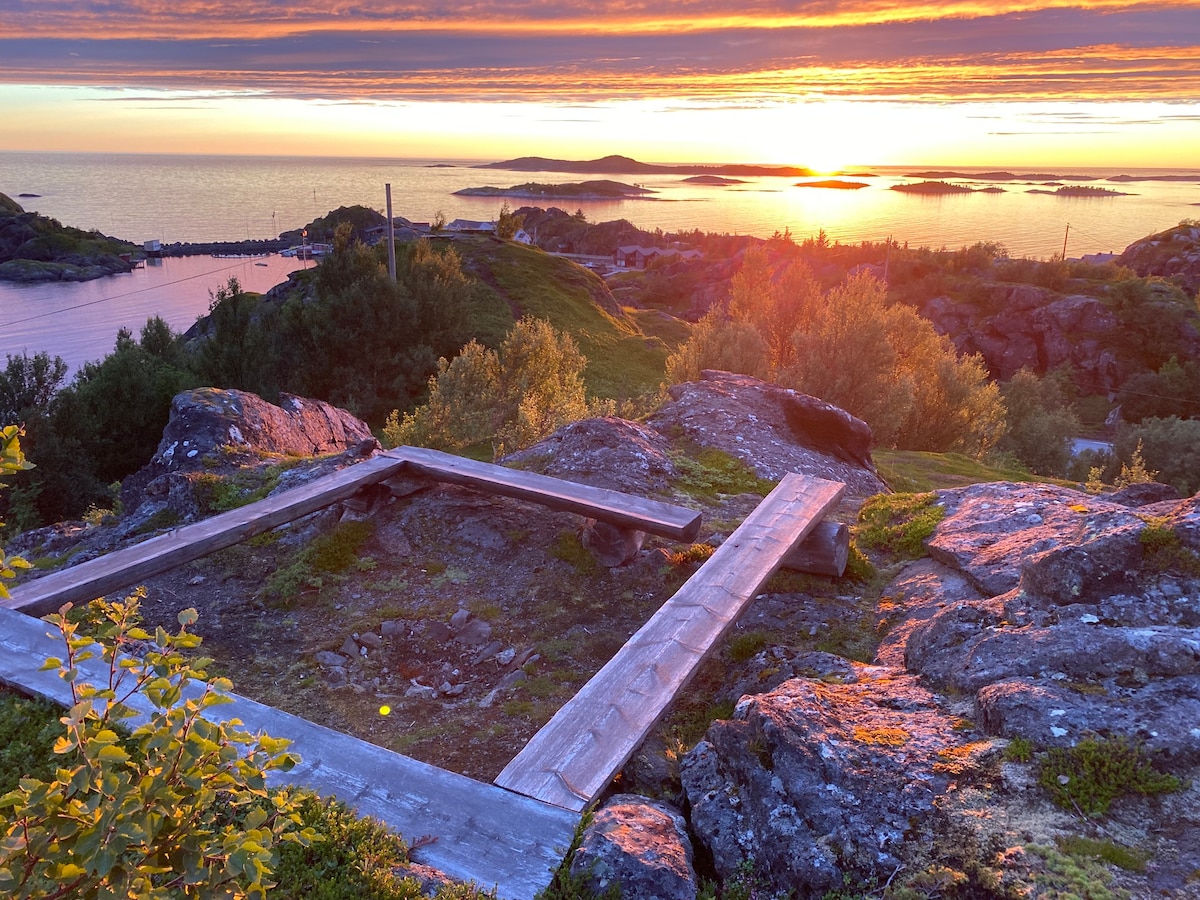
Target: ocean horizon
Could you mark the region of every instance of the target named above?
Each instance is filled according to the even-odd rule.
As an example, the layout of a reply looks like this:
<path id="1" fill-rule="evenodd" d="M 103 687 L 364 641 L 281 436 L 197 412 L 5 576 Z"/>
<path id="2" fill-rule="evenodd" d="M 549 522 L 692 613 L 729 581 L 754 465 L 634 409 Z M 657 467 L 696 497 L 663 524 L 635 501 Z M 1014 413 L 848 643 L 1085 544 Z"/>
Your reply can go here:
<path id="1" fill-rule="evenodd" d="M 502 198 L 456 196 L 457 189 L 490 185 L 505 187 L 528 182 L 562 183 L 601 178 L 638 184 L 655 192 L 652 199 L 543 201 L 509 200 L 510 206 L 553 205 L 584 213 L 591 222 L 625 219 L 646 230 L 734 233 L 765 237 L 788 230 L 797 241 L 824 231 L 830 240 L 846 243 L 891 239 L 914 246 L 959 248 L 981 241 L 1002 243 L 1011 255 L 1044 258 L 1061 253 L 1066 236 L 1068 257 L 1120 251 L 1135 240 L 1200 215 L 1200 169 L 1007 168 L 1011 173 L 1096 178 L 1094 185 L 1127 192 L 1130 196 L 1062 197 L 1027 192 L 1047 189 L 1043 183 L 984 178 L 1006 167 L 905 166 L 848 168 L 846 177 L 864 173 L 868 186 L 857 191 L 796 187 L 796 177 L 762 176 L 724 187 L 686 183 L 682 174 L 531 173 L 471 167 L 491 160 L 408 159 L 0 152 L 0 190 L 25 207 L 73 226 L 132 241 L 201 242 L 272 238 L 340 207 L 358 204 L 384 211 L 386 183 L 392 184 L 393 213 L 424 222 L 441 213 L 448 219 L 494 220 Z M 284 280 L 297 261 L 272 257 L 263 265 L 200 256 L 91 282 L 20 285 L 0 282 L 0 355 L 45 352 L 62 356 L 73 369 L 111 351 L 119 326 L 138 331 L 150 315 L 162 315 L 175 329 L 184 330 L 206 311 L 212 294 L 234 273 L 247 289 L 263 291 Z M 929 170 L 958 172 L 972 188 L 997 187 L 1003 192 L 942 195 L 909 195 L 888 188 Z M 1152 177 L 1166 174 L 1194 176 L 1194 181 L 1106 181 L 1115 176 Z"/>

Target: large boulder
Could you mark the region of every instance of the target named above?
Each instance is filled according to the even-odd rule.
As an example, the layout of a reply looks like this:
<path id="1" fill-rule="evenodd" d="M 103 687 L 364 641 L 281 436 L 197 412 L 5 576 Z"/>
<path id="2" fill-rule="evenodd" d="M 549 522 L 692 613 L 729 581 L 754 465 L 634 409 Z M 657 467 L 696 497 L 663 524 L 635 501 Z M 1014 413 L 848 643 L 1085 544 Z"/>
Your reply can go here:
<path id="1" fill-rule="evenodd" d="M 972 753 L 936 699 L 913 678 L 887 668 L 857 666 L 844 685 L 797 678 L 768 693 L 741 700 L 731 720 L 714 722 L 703 740 L 682 760 L 681 777 L 690 803 L 693 832 L 710 853 L 716 873 L 726 880 L 736 877 L 748 859 L 771 890 L 818 897 L 843 885 L 843 878 L 885 880 L 900 867 L 903 845 L 917 832 L 954 776 L 954 762 Z"/>
<path id="2" fill-rule="evenodd" d="M 872 435 L 868 425 L 843 410 L 807 395 L 742 374 L 705 370 L 700 380 L 672 386 L 669 392 L 671 400 L 646 421 L 649 427 L 671 438 L 683 438 L 699 446 L 717 449 L 737 457 L 763 478 L 778 480 L 789 471 L 846 483 L 848 496 L 862 498 L 888 489 L 876 473 L 870 453 Z"/>
<path id="3" fill-rule="evenodd" d="M 572 861 L 571 872 L 582 878 L 597 895 L 618 884 L 623 900 L 694 900 L 697 894 L 697 879 L 692 860 L 692 849 L 683 815 L 667 804 L 631 794 L 618 794 L 609 799 L 595 814 Z"/>
<path id="4" fill-rule="evenodd" d="M 189 495 L 188 478 L 176 477 L 192 472 L 217 470 L 230 464 L 271 456 L 310 457 L 341 453 L 358 447 L 363 453 L 377 446 L 368 426 L 348 412 L 321 401 L 284 394 L 278 406 L 245 391 L 201 388 L 178 393 L 172 402 L 169 419 L 156 453 L 148 464 L 123 482 L 121 498 L 125 510 L 133 512 L 148 498 L 168 502 L 172 494 Z M 175 502 L 187 508 L 189 501 L 178 495 Z M 186 508 L 175 510 L 185 517 L 191 510 Z"/>
<path id="5" fill-rule="evenodd" d="M 641 424 L 614 417 L 601 417 L 570 423 L 531 447 L 502 459 L 504 464 L 599 487 L 641 495 L 664 492 L 679 474 L 668 454 L 669 444 L 661 434 Z"/>

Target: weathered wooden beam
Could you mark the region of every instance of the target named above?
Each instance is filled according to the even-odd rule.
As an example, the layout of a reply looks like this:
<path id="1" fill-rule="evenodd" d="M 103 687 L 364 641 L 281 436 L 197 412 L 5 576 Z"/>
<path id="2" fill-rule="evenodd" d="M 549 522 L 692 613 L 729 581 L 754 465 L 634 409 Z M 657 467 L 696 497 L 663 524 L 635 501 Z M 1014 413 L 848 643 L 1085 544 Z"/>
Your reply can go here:
<path id="1" fill-rule="evenodd" d="M 845 524 L 827 519 L 820 522 L 809 536 L 794 550 L 785 557 L 781 567 L 803 572 L 839 578 L 843 576 L 847 565 L 849 554 L 849 529 Z"/>
<path id="2" fill-rule="evenodd" d="M 67 602 L 78 604 L 139 583 L 145 579 L 234 544 L 352 496 L 364 486 L 383 480 L 402 470 L 406 462 L 384 455 L 379 455 L 309 483 L 237 509 L 173 530 L 130 547 L 52 573 L 12 588 L 10 598 L 0 600 L 0 606 L 38 616 L 54 611 Z"/>
<path id="3" fill-rule="evenodd" d="M 375 817 L 411 841 L 426 835 L 434 839 L 411 852 L 414 861 L 434 867 L 455 879 L 478 882 L 485 890 L 495 886 L 504 900 L 530 900 L 550 883 L 553 871 L 569 846 L 580 815 L 426 764 L 234 694 L 232 703 L 211 708 L 205 714 L 214 721 L 240 720 L 245 730 L 289 739 L 302 760 L 290 773 L 272 775 L 273 785 L 296 784 L 345 801 L 361 814 Z M 40 671 L 44 658 L 65 655 L 61 641 L 50 637 L 47 623 L 0 608 L 0 682 L 63 705 L 70 705 L 69 686 L 53 671 Z M 98 658 L 80 663 L 81 680 L 96 684 L 107 682 L 107 668 Z M 152 711 L 145 699 L 136 695 L 130 704 L 145 717 Z"/>
<path id="4" fill-rule="evenodd" d="M 475 488 L 483 491 L 543 505 L 555 510 L 575 513 L 619 526 L 681 541 L 694 541 L 700 528 L 701 514 L 695 510 L 620 492 L 459 457 L 439 451 L 405 446 L 386 451 L 384 455 L 407 462 L 410 472 L 435 480 Z"/>
<path id="5" fill-rule="evenodd" d="M 572 699 L 566 703 L 494 780 L 497 785 L 570 810 L 582 810 L 607 786 L 741 613 L 783 561 L 838 501 L 846 488 L 841 484 L 789 473 L 706 562 Z"/>

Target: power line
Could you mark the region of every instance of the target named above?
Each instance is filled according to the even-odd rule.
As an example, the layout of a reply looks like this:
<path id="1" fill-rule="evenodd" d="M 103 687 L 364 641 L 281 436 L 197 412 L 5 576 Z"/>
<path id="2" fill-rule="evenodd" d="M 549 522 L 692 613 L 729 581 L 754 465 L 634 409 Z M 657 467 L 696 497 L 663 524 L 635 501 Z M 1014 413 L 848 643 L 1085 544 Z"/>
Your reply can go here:
<path id="1" fill-rule="evenodd" d="M 154 290 L 209 276 L 245 265 L 244 261 L 232 265 L 163 283 L 62 308 L 16 320 L 0 323 L 0 329 L 48 317 L 66 312 L 80 309 Z"/>

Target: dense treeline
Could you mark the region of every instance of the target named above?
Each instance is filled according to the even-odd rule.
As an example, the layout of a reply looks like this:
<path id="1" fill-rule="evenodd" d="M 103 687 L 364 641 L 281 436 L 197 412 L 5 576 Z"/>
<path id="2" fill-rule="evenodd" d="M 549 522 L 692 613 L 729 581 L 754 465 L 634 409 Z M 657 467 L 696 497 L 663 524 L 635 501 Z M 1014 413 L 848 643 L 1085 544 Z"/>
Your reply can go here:
<path id="1" fill-rule="evenodd" d="M 420 242 L 399 249 L 397 281 L 389 279 L 382 251 L 351 240 L 349 229 L 340 230 L 334 250 L 285 301 L 276 302 L 242 291 L 234 279 L 216 293 L 200 337 L 187 343 L 160 318 L 150 319 L 138 337 L 122 328 L 112 353 L 100 362 L 87 363 L 68 384 L 64 362 L 46 355 L 9 357 L 0 377 L 0 424 L 25 424 L 25 449 L 38 468 L 14 476 L 12 488 L 0 500 L 10 527 L 17 530 L 81 515 L 90 506 L 110 507 L 116 494 L 111 485 L 145 464 L 154 453 L 168 419 L 171 398 L 181 390 L 202 385 L 247 390 L 276 401 L 281 391 L 315 397 L 346 408 L 374 426 L 382 426 L 390 410 L 411 408 L 424 391 L 440 357 L 453 355 L 471 336 L 472 310 L 483 301 L 480 284 L 463 273 L 457 253 Z"/>

